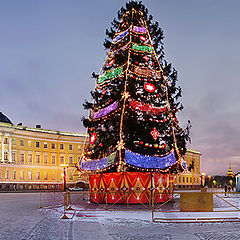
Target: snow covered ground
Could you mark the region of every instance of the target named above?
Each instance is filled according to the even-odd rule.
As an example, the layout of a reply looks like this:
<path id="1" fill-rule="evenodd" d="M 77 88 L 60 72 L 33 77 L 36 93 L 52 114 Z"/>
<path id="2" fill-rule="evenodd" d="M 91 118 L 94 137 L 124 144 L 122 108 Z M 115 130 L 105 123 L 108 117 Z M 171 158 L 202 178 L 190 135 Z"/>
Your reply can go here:
<path id="1" fill-rule="evenodd" d="M 186 240 L 197 239 L 232 239 L 230 240 L 240 239 L 240 222 L 232 223 L 227 222 L 219 223 L 166 223 L 152 222 L 151 215 L 151 211 L 141 209 L 126 211 L 119 209 L 116 211 L 96 211 L 96 204 L 94 209 L 88 211 L 81 209 L 74 211 L 68 211 L 67 214 L 71 219 L 63 220 L 61 218 L 63 207 L 55 207 L 47 209 L 39 209 L 39 193 L 0 193 L 0 200 L 1 201 L 0 208 L 1 215 L 0 222 L 0 240 L 31 240 L 75 240 L 82 239 L 86 240 L 90 239 L 97 240 L 144 240 L 157 240 L 182 239 Z M 230 210 L 232 207 L 222 200 L 218 198 L 214 200 L 215 209 L 221 210 L 226 209 Z M 239 199 L 232 195 L 223 199 L 238 205 Z M 177 198 L 176 201 L 164 209 L 172 208 L 177 209 L 179 205 Z M 184 213 L 192 216 L 197 213 Z M 78 208 L 81 206 L 77 204 L 72 208 Z M 169 213 L 165 213 L 167 218 Z M 236 214 L 236 211 L 231 214 Z"/>

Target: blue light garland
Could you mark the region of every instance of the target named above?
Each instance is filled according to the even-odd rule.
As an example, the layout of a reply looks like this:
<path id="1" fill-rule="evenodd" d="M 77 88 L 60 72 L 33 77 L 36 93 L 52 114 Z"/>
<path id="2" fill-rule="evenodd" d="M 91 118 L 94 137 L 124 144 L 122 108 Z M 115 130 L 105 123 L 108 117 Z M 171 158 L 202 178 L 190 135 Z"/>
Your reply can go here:
<path id="1" fill-rule="evenodd" d="M 176 158 L 173 150 L 167 155 L 162 157 L 158 156 L 151 156 L 143 155 L 136 153 L 133 152 L 129 150 L 125 149 L 125 160 L 127 164 L 137 167 L 141 168 L 156 169 L 165 169 L 170 167 L 176 163 Z"/>
<path id="2" fill-rule="evenodd" d="M 83 157 L 81 162 L 80 167 L 82 170 L 93 171 L 100 170 L 104 168 L 106 168 L 114 164 L 115 159 L 116 157 L 117 151 L 114 152 L 108 156 L 107 157 L 95 160 L 94 159 L 92 160 L 86 159 Z"/>

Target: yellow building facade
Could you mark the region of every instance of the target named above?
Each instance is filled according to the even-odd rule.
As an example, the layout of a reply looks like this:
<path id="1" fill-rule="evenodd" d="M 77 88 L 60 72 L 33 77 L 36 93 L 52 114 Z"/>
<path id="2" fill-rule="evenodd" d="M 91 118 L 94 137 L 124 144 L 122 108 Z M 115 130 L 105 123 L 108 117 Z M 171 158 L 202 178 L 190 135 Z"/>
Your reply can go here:
<path id="1" fill-rule="evenodd" d="M 78 174 L 75 173 L 76 168 L 75 166 L 80 160 L 86 135 L 74 133 L 55 131 L 42 129 L 40 126 L 33 128 L 25 127 L 20 125 L 16 126 L 7 122 L 0 122 L 0 190 L 12 190 L 35 189 L 63 189 L 63 165 L 67 166 L 66 173 L 66 178 L 67 186 L 73 185 L 78 179 Z"/>
<path id="2" fill-rule="evenodd" d="M 201 153 L 198 151 L 187 149 L 187 150 L 183 158 L 186 162 L 189 170 L 188 173 L 184 173 L 180 174 L 174 176 L 174 183 L 175 189 L 200 189 L 201 185 L 201 178 L 200 165 L 200 161 Z"/>

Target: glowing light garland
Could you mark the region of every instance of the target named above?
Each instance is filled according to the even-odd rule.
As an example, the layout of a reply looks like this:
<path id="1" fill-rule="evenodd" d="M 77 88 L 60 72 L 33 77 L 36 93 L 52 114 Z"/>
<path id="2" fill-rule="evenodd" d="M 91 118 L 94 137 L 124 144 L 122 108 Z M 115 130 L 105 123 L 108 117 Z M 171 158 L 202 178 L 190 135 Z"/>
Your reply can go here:
<path id="1" fill-rule="evenodd" d="M 167 155 L 162 157 L 160 156 L 156 156 L 142 155 L 131 151 L 127 149 L 125 149 L 125 160 L 127 164 L 132 165 L 136 167 L 142 168 L 153 169 L 164 169 L 168 168 L 174 164 L 176 163 L 176 158 L 173 150 L 168 154 Z"/>
<path id="2" fill-rule="evenodd" d="M 124 31 L 126 32 L 121 33 L 113 39 L 113 43 L 115 43 L 120 39 L 121 39 L 126 36 L 129 32 L 129 30 Z"/>
<path id="3" fill-rule="evenodd" d="M 118 102 L 116 102 L 112 103 L 112 104 L 108 106 L 103 109 L 99 110 L 98 112 L 94 113 L 93 118 L 93 119 L 97 119 L 105 116 L 111 112 L 117 109 L 118 105 Z"/>
<path id="4" fill-rule="evenodd" d="M 131 29 L 135 32 L 140 33 L 147 33 L 147 31 L 145 27 L 141 27 L 133 26 L 133 29 Z"/>
<path id="5" fill-rule="evenodd" d="M 167 106 L 163 107 L 155 107 L 150 104 L 146 104 L 141 102 L 135 101 L 137 100 L 130 99 L 129 102 L 129 106 L 134 109 L 146 112 L 150 112 L 151 114 L 158 115 L 166 112 L 167 110 Z"/>
<path id="6" fill-rule="evenodd" d="M 136 74 L 139 75 L 143 77 L 150 77 L 157 78 L 161 78 L 161 72 L 159 71 L 149 69 L 149 68 L 137 66 L 132 65 L 131 68 L 131 69 L 135 75 Z"/>
<path id="7" fill-rule="evenodd" d="M 97 82 L 98 80 L 98 84 L 102 84 L 105 80 L 108 80 L 116 77 L 120 75 L 123 71 L 123 67 L 122 66 L 118 68 L 107 72 L 100 76 L 99 75 Z"/>
<path id="8" fill-rule="evenodd" d="M 103 158 L 94 160 L 90 159 L 86 159 L 85 160 L 84 155 L 82 159 L 81 166 L 80 164 L 81 169 L 89 171 L 94 171 L 103 169 L 108 167 L 114 164 L 115 159 L 116 157 L 117 151 L 114 152 L 108 156 Z"/>
<path id="9" fill-rule="evenodd" d="M 139 51 L 150 52 L 150 53 L 153 52 L 153 47 L 145 45 L 140 45 L 132 43 L 132 49 L 135 50 Z"/>

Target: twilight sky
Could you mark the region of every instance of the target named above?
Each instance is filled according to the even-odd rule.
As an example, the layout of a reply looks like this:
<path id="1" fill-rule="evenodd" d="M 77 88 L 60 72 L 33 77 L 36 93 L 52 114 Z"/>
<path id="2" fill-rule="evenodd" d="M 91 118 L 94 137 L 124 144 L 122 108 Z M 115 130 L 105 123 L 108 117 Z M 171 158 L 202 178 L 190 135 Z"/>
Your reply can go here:
<path id="1" fill-rule="evenodd" d="M 93 71 L 98 72 L 105 58 L 106 54 L 102 45 L 105 35 L 105 30 L 116 15 L 121 6 L 125 4 L 126 0 L 93 0 L 89 1 L 71 0 L 43 0 L 39 1 L 23 0 L 14 0 L 8 1 L 0 0 L 0 110 L 8 116 L 14 124 L 21 122 L 26 126 L 33 127 L 37 124 L 41 124 L 43 128 L 79 132 L 85 132 L 81 122 L 82 116 L 88 114 L 83 110 L 82 103 L 90 96 L 89 92 L 94 89 L 94 81 L 90 76 Z M 191 133 L 192 143 L 187 147 L 201 152 L 201 171 L 211 174 L 226 174 L 228 161 L 232 160 L 232 168 L 235 173 L 240 170 L 240 80 L 239 76 L 240 60 L 240 13 L 240 0 L 203 0 L 199 1 L 187 0 L 143 0 L 145 5 L 164 31 L 165 56 L 168 61 L 173 63 L 179 74 L 179 84 L 183 90 L 183 96 L 181 100 L 186 108 L 178 115 L 183 126 L 189 118 L 193 124 Z"/>

